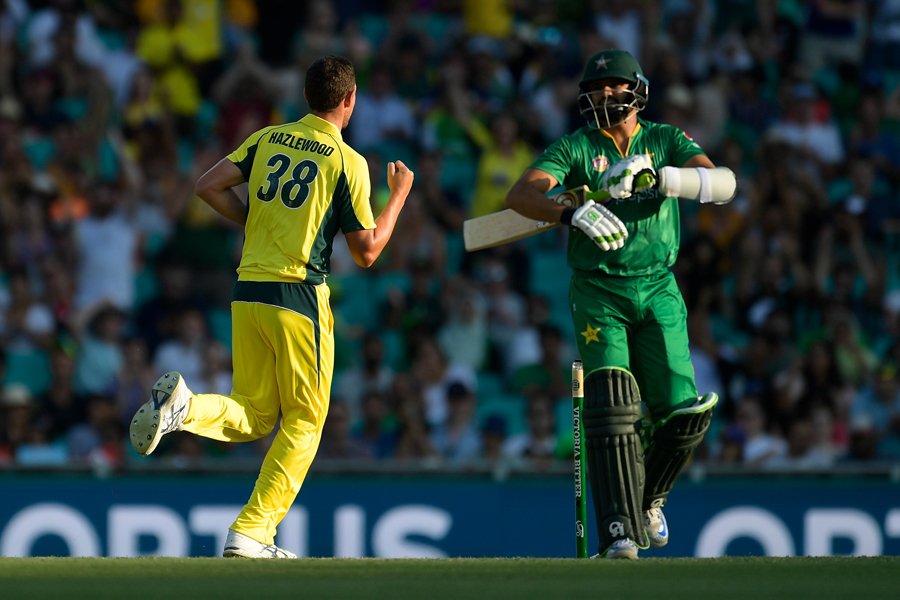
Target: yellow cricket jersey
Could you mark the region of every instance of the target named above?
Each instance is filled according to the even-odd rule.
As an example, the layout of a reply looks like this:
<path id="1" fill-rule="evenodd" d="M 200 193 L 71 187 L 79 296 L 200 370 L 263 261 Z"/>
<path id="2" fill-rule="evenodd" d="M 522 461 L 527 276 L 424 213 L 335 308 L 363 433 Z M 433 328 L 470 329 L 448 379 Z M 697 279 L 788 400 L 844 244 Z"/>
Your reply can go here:
<path id="1" fill-rule="evenodd" d="M 299 121 L 265 128 L 253 134 L 238 148 L 227 157 L 240 169 L 248 183 L 249 214 L 245 227 L 245 239 L 238 275 L 239 281 L 293 282 L 322 283 L 329 272 L 333 240 L 338 231 L 347 232 L 375 227 L 370 201 L 371 188 L 366 160 L 342 140 L 340 131 L 335 125 L 309 113 Z"/>

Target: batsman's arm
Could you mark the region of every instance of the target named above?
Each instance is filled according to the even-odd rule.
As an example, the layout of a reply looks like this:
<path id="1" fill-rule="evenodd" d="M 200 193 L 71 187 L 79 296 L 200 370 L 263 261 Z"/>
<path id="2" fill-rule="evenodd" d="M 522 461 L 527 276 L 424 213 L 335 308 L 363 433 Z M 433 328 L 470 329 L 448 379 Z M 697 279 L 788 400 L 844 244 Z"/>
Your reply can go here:
<path id="1" fill-rule="evenodd" d="M 704 154 L 691 157 L 681 168 L 665 167 L 658 170 L 658 189 L 663 195 L 696 201 L 700 203 L 726 204 L 734 198 L 737 184 L 735 175 L 731 170 L 725 167 L 716 167 L 712 161 Z"/>
<path id="2" fill-rule="evenodd" d="M 527 169 L 508 191 L 506 198 L 506 205 L 521 215 L 537 221 L 558 224 L 566 206 L 560 205 L 545 194 L 560 184 L 553 176 L 543 171 L 535 169 Z"/>

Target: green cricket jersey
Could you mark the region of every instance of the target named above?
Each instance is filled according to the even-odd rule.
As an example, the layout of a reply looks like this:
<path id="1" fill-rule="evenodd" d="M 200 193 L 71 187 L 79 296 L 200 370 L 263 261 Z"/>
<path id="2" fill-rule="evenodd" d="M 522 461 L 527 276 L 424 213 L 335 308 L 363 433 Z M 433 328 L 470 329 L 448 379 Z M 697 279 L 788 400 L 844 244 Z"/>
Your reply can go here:
<path id="1" fill-rule="evenodd" d="M 602 251 L 583 233 L 573 227 L 569 235 L 568 262 L 573 270 L 589 273 L 596 271 L 618 276 L 636 276 L 662 272 L 674 264 L 680 241 L 680 221 L 677 199 L 662 196 L 655 190 L 648 190 L 626 199 L 609 201 L 605 205 L 625 223 L 629 236 L 623 248 L 613 251 Z M 585 184 L 592 190 L 601 190 L 601 178 L 605 170 L 623 157 L 615 142 L 605 131 L 585 126 L 561 138 L 551 145 L 531 166 L 553 176 L 568 190 Z M 671 125 L 640 120 L 624 155 L 648 154 L 652 156 L 654 168 L 658 170 L 664 166 L 682 167 L 692 156 L 705 153 L 685 132 Z"/>

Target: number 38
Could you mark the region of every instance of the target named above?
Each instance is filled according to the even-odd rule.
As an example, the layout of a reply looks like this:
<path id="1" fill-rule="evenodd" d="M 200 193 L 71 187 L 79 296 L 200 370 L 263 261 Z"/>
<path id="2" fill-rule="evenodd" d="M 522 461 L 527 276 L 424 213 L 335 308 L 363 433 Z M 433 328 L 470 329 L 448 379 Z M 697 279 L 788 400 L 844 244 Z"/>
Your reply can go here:
<path id="1" fill-rule="evenodd" d="M 274 199 L 276 195 L 280 195 L 281 202 L 288 208 L 300 208 L 310 195 L 310 185 L 317 175 L 319 171 L 318 165 L 310 159 L 304 159 L 291 168 L 291 159 L 283 154 L 274 154 L 265 165 L 271 169 L 266 176 L 267 185 L 259 187 L 256 193 L 256 197 L 263 202 L 268 202 Z M 290 177 L 282 183 L 282 178 L 290 169 Z"/>

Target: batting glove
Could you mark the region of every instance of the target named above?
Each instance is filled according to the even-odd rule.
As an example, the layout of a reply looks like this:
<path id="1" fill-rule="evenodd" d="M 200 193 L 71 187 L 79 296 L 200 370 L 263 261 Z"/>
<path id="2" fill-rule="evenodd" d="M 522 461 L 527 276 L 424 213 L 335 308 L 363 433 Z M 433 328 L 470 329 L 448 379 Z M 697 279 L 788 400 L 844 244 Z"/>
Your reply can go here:
<path id="1" fill-rule="evenodd" d="M 655 185 L 657 179 L 650 155 L 646 154 L 640 154 L 627 157 L 609 167 L 604 173 L 601 180 L 601 189 L 606 190 L 611 198 L 620 199 L 627 198 L 634 193 Z M 653 177 L 641 178 L 640 182 L 636 180 L 639 175 L 649 173 Z"/>
<path id="2" fill-rule="evenodd" d="M 596 203 L 592 200 L 588 200 L 572 214 L 571 225 L 577 228 L 587 235 L 598 247 L 605 251 L 620 249 L 629 235 L 623 222 L 614 214 L 602 205 Z"/>

